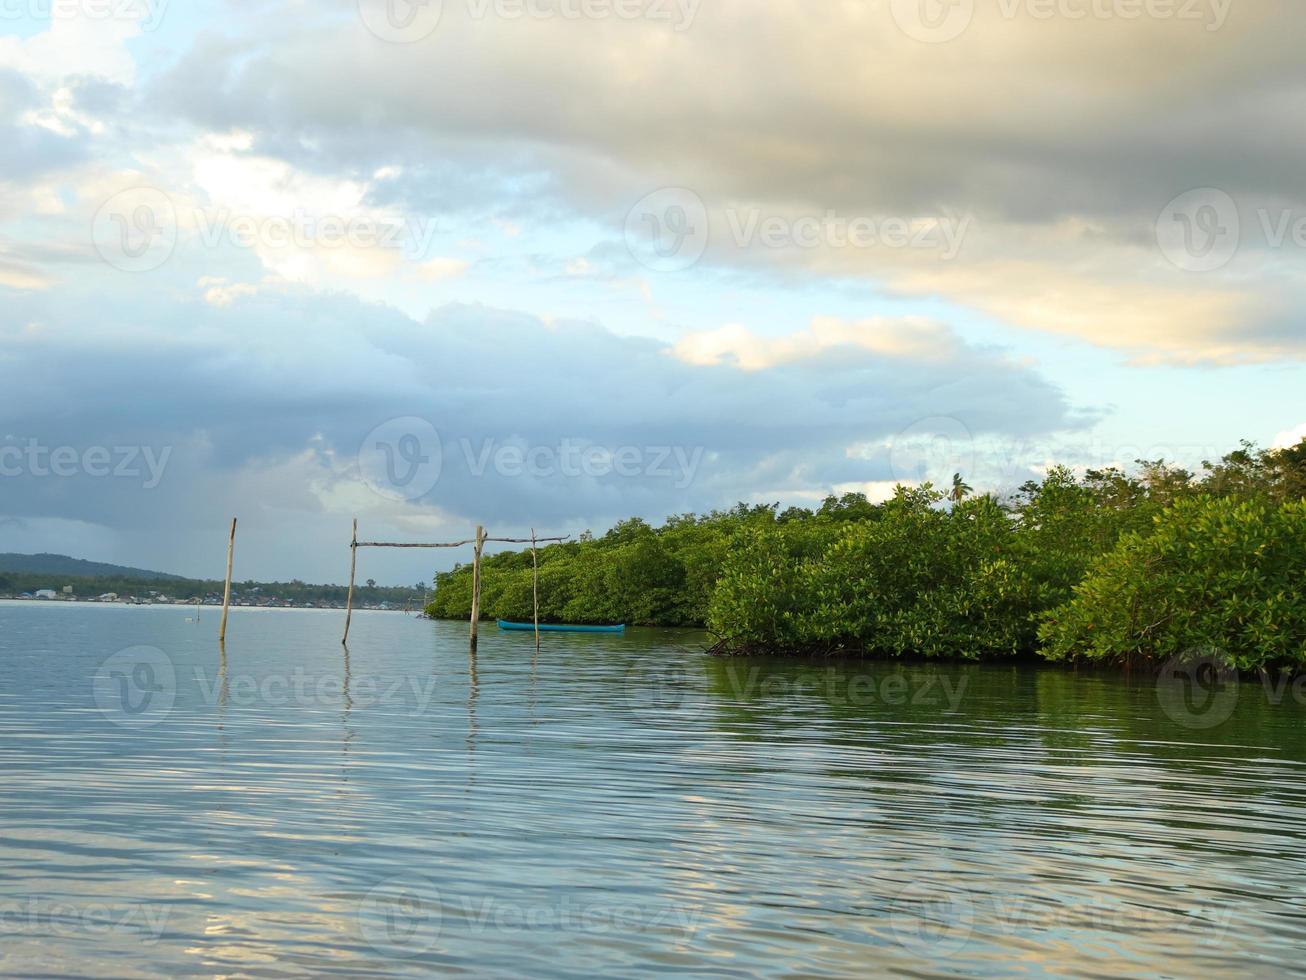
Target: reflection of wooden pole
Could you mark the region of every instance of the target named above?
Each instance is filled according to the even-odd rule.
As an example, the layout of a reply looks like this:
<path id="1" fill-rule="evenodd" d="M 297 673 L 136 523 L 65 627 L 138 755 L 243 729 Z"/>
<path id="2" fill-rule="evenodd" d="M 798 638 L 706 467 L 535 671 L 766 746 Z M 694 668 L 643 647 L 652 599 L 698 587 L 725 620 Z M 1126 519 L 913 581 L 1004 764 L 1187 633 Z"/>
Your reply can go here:
<path id="1" fill-rule="evenodd" d="M 224 643 L 226 633 L 233 572 L 234 542 L 237 525 L 237 519 L 233 518 L 231 526 L 228 551 L 222 615 L 220 624 L 219 641 Z"/>
<path id="2" fill-rule="evenodd" d="M 356 561 L 358 545 L 357 536 L 357 520 L 356 517 L 353 521 L 353 528 L 351 542 L 351 567 L 347 599 L 347 612 L 342 645 L 347 644 L 348 635 L 352 616 L 352 603 L 355 583 Z"/>
<path id="3" fill-rule="evenodd" d="M 534 619 L 535 648 L 538 655 L 540 648 L 539 611 L 538 564 L 536 545 L 536 534 L 534 528 L 531 528 L 531 539 L 533 570 L 533 597 Z"/>
<path id="4" fill-rule="evenodd" d="M 470 621 L 470 648 L 472 652 L 476 651 L 478 644 L 478 624 L 480 616 L 481 564 L 482 551 L 485 540 L 485 532 L 483 527 L 478 525 L 476 529 L 472 584 L 472 601 Z"/>

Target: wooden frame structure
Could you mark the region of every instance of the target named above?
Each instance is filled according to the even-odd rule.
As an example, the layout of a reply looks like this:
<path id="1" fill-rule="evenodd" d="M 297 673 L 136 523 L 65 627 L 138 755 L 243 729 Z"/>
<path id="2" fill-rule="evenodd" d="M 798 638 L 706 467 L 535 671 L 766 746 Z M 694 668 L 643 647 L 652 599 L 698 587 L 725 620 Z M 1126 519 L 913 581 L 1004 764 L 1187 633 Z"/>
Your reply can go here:
<path id="1" fill-rule="evenodd" d="M 470 649 L 474 654 L 478 645 L 478 626 L 480 617 L 481 561 L 485 543 L 531 544 L 533 570 L 533 602 L 535 643 L 537 653 L 540 648 L 538 570 L 537 546 L 544 543 L 558 543 L 570 540 L 570 535 L 558 537 L 540 538 L 532 527 L 530 538 L 489 538 L 483 525 L 477 525 L 474 538 L 455 542 L 430 543 L 412 542 L 359 542 L 358 537 L 358 523 L 355 517 L 350 545 L 351 557 L 346 616 L 342 645 L 347 645 L 352 616 L 352 609 L 356 571 L 357 552 L 358 548 L 447 549 L 473 545 L 472 598 L 469 632 Z"/>

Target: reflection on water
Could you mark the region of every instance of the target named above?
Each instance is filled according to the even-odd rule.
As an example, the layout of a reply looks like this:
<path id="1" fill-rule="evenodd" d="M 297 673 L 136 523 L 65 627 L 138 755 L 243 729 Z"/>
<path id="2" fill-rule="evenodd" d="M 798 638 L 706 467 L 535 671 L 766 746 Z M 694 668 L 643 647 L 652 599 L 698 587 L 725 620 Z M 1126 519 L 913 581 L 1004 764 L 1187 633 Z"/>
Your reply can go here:
<path id="1" fill-rule="evenodd" d="M 1250 681 L 1213 699 L 1199 688 L 1167 701 L 1151 679 L 1022 667 L 823 663 L 702 658 L 694 634 L 549 635 L 537 661 L 532 635 L 485 632 L 478 655 L 468 657 L 465 626 L 360 612 L 347 650 L 340 647 L 338 617 L 322 612 L 234 610 L 225 651 L 176 609 L 0 603 L 0 975 L 264 975 L 630 975 L 669 969 L 710 976 L 907 974 L 1272 975 L 1294 967 L 1306 935 L 1303 692 Z"/>

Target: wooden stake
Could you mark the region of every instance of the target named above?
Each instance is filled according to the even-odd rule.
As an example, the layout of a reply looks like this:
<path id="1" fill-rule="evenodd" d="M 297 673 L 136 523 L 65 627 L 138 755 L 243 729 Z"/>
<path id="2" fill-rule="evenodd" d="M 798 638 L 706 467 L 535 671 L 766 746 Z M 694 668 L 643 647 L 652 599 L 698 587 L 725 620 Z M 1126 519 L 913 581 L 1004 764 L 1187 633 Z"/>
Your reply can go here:
<path id="1" fill-rule="evenodd" d="M 233 518 L 231 526 L 228 551 L 223 605 L 219 636 L 220 643 L 225 642 L 233 572 L 234 542 L 237 525 L 237 519 Z"/>
<path id="2" fill-rule="evenodd" d="M 482 552 L 485 540 L 485 532 L 483 527 L 478 525 L 476 529 L 473 570 L 471 619 L 470 624 L 470 648 L 473 653 L 477 650 L 478 642 L 478 624 L 480 616 L 481 564 Z"/>
<path id="3" fill-rule="evenodd" d="M 538 563 L 536 545 L 536 534 L 534 528 L 531 528 L 531 542 L 533 566 L 533 596 L 535 649 L 537 655 L 540 649 L 539 608 Z"/>
<path id="4" fill-rule="evenodd" d="M 352 617 L 352 604 L 355 580 L 357 551 L 358 547 L 357 534 L 357 519 L 354 518 L 351 542 L 351 567 L 347 599 L 347 612 L 342 645 L 347 645 L 347 641 Z"/>

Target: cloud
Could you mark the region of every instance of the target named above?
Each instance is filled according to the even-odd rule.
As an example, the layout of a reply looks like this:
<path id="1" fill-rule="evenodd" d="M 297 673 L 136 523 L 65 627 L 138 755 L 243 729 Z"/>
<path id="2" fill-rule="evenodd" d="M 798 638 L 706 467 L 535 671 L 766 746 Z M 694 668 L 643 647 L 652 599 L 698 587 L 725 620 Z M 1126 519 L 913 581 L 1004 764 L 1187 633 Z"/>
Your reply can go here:
<path id="1" fill-rule="evenodd" d="M 466 260 L 443 257 L 438 257 L 421 263 L 418 267 L 418 272 L 421 277 L 429 281 L 438 281 L 460 277 L 467 271 L 469 264 Z"/>
<path id="2" fill-rule="evenodd" d="M 263 574 L 305 575 L 341 557 L 331 533 L 355 515 L 400 537 L 460 535 L 475 520 L 575 529 L 752 499 L 807 501 L 850 487 L 882 495 L 903 472 L 892 456 L 896 434 L 954 427 L 1000 462 L 970 482 L 1005 486 L 1031 474 L 1099 420 L 1065 391 L 1129 400 L 1147 440 L 1177 443 L 1206 422 L 1173 409 L 1188 380 L 1219 364 L 1228 384 L 1282 383 L 1267 367 L 1306 357 L 1298 216 L 1306 145 L 1291 125 L 1305 79 L 1297 49 L 1306 10 L 1236 3 L 1225 21 L 1033 17 L 1031 4 L 979 4 L 967 30 L 946 44 L 923 43 L 898 27 L 889 3 L 811 3 L 714 0 L 681 27 L 652 20 L 471 17 L 454 3 L 426 41 L 385 45 L 362 25 L 355 0 L 234 7 L 220 26 L 190 13 L 154 36 L 142 24 L 56 20 L 0 47 L 0 450 L 36 438 L 45 446 L 168 452 L 162 483 L 87 476 L 5 478 L 5 511 L 28 535 L 119 542 L 129 563 L 195 569 L 234 511 L 242 517 L 244 559 Z M 434 489 L 414 503 L 374 492 L 358 452 L 379 425 L 415 417 L 438 429 L 442 469 Z M 667 274 L 644 266 L 624 236 L 631 206 L 659 188 L 681 187 L 703 203 L 703 257 Z M 1157 246 L 1158 217 L 1178 193 L 1217 187 L 1235 203 L 1213 226 L 1240 225 L 1240 247 L 1208 271 L 1188 270 Z M 159 204 L 160 264 L 130 261 L 142 194 Z M 400 465 L 432 447 L 399 439 L 383 464 Z M 1080 374 L 1121 361 L 1133 367 L 1089 385 Z M 558 464 L 572 450 L 591 454 L 574 474 Z M 1135 397 L 1139 375 L 1158 386 Z"/>
<path id="3" fill-rule="evenodd" d="M 146 479 L 44 478 L 27 473 L 6 480 L 8 515 L 25 519 L 84 520 L 138 534 L 166 523 L 178 548 L 192 554 L 198 528 L 229 509 L 304 528 L 360 512 L 376 523 L 415 522 L 428 528 L 491 519 L 524 526 L 601 527 L 632 512 L 654 515 L 728 505 L 764 486 L 786 486 L 797 492 L 893 478 L 887 457 L 849 458 L 850 444 L 887 439 L 920 418 L 942 414 L 964 418 L 974 431 L 1018 435 L 1073 429 L 1082 422 L 1053 384 L 999 352 L 972 347 L 933 325 L 819 324 L 780 344 L 786 353 L 766 364 L 685 363 L 668 343 L 614 334 L 595 325 L 460 305 L 445 306 L 420 323 L 387 309 L 267 282 L 229 306 L 171 296 L 140 298 L 130 322 L 104 322 L 93 332 L 79 327 L 104 296 L 71 288 L 38 300 L 20 296 L 10 305 L 11 317 L 42 317 L 45 329 L 6 342 L 5 374 L 15 380 L 0 395 L 8 446 L 36 439 L 45 447 L 136 446 L 168 461 L 157 488 L 144 489 Z M 391 419 L 426 418 L 439 433 L 444 465 L 434 492 L 414 503 L 390 500 L 371 490 L 358 458 L 366 436 Z M 326 560 L 312 533 L 291 545 L 277 532 L 284 554 L 265 559 L 284 570 L 292 554 L 305 561 Z M 847 338 L 848 343 L 813 343 L 812 336 Z M 915 334 L 943 342 L 921 346 Z"/>
<path id="4" fill-rule="evenodd" d="M 12 34 L 0 36 L 0 66 L 15 69 L 45 85 L 58 84 L 71 77 L 79 76 L 128 85 L 136 79 L 137 66 L 127 47 L 127 43 L 141 34 L 141 17 L 118 15 L 132 12 L 127 4 L 63 4 L 58 14 L 50 17 L 45 29 L 25 38 Z M 102 15 L 92 15 L 91 7 Z M 112 16 L 102 16 L 112 8 Z"/>
<path id="5" fill-rule="evenodd" d="M 1283 124 L 1302 82 L 1294 38 L 1306 25 L 1306 11 L 1281 5 L 1189 3 L 1167 17 L 1122 17 L 1101 3 L 1082 17 L 1043 16 L 1031 5 L 980 4 L 967 31 L 947 44 L 921 43 L 895 24 L 890 4 L 775 2 L 762 17 L 750 0 L 705 3 L 685 31 L 654 21 L 474 18 L 454 4 L 428 39 L 411 45 L 380 44 L 355 18 L 322 16 L 295 37 L 279 36 L 255 50 L 202 41 L 160 85 L 159 98 L 204 127 L 247 129 L 264 152 L 333 171 L 401 167 L 386 193 L 419 210 L 498 206 L 584 214 L 617 229 L 632 203 L 658 186 L 686 186 L 704 198 L 715 230 L 740 206 L 788 217 L 826 214 L 914 219 L 970 214 L 976 230 L 954 265 L 919 250 L 819 248 L 758 254 L 729 243 L 709 249 L 708 262 L 756 263 L 860 276 L 912 294 L 942 296 L 1026 328 L 1082 338 L 1147 361 L 1224 363 L 1302 358 L 1303 344 L 1266 336 L 1299 298 L 1292 284 L 1262 273 L 1264 242 L 1250 242 L 1230 269 L 1199 277 L 1167 264 L 1155 245 L 1157 216 L 1175 196 L 1194 187 L 1218 186 L 1255 208 L 1297 206 L 1306 146 Z"/>
<path id="6" fill-rule="evenodd" d="M 851 323 L 828 317 L 816 317 L 807 330 L 781 337 L 762 337 L 737 324 L 728 325 L 713 331 L 687 334 L 674 344 L 674 354 L 686 363 L 700 365 L 733 364 L 746 371 L 757 371 L 830 353 L 842 352 L 856 356 L 865 352 L 920 362 L 936 359 L 951 359 L 957 355 L 961 345 L 955 333 L 943 325 L 916 318 L 897 321 L 882 317 Z"/>
<path id="7" fill-rule="evenodd" d="M 86 150 L 80 138 L 80 127 L 68 122 L 61 123 L 58 114 L 45 111 L 41 94 L 25 76 L 15 71 L 0 68 L 0 183 L 29 180 L 36 175 L 64 168 L 85 158 Z"/>
<path id="8" fill-rule="evenodd" d="M 20 259 L 9 258 L 4 245 L 0 244 L 0 285 L 17 290 L 46 289 L 55 281 L 36 266 Z"/>
<path id="9" fill-rule="evenodd" d="M 197 284 L 203 291 L 204 300 L 211 305 L 221 307 L 229 306 L 241 298 L 255 295 L 258 291 L 258 285 L 253 283 L 232 283 L 221 277 L 202 277 Z"/>
<path id="10" fill-rule="evenodd" d="M 1306 438 L 1306 422 L 1295 427 L 1281 432 L 1275 436 L 1271 448 L 1276 449 L 1285 449 L 1295 447 Z"/>

